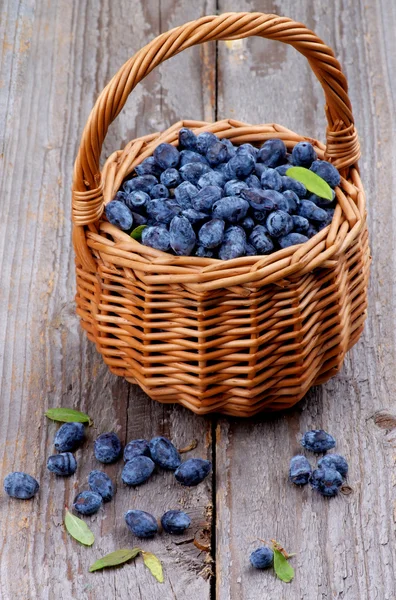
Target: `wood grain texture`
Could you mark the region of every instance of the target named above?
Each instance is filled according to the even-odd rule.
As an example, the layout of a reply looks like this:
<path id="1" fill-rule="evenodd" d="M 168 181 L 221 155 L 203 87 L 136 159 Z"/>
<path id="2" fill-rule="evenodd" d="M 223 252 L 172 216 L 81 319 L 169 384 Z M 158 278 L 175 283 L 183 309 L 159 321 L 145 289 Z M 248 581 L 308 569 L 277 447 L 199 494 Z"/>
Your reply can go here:
<path id="1" fill-rule="evenodd" d="M 216 473 L 217 546 L 216 551 L 217 599 L 222 600 L 328 600 L 336 598 L 347 600 L 396 599 L 395 569 L 396 565 L 395 527 L 396 487 L 394 416 L 396 384 L 395 368 L 395 247 L 396 224 L 393 202 L 395 163 L 394 143 L 391 132 L 395 130 L 395 82 L 396 58 L 394 32 L 396 21 L 395 5 L 385 1 L 375 2 L 277 1 L 220 0 L 220 11 L 257 10 L 290 16 L 311 28 L 334 49 L 349 79 L 351 100 L 362 145 L 361 171 L 368 197 L 373 266 L 371 271 L 369 316 L 363 338 L 349 354 L 340 374 L 324 386 L 312 390 L 296 408 L 287 413 L 269 418 L 264 416 L 254 421 L 219 420 L 217 428 Z M 219 46 L 218 118 L 231 115 L 251 123 L 276 121 L 298 132 L 324 139 L 323 94 L 304 60 L 291 48 L 258 38 Z M 348 482 L 354 492 L 328 501 L 315 494 L 309 488 L 297 489 L 286 482 L 289 459 L 301 450 L 299 439 L 304 430 L 321 427 L 335 435 L 338 441 L 337 449 L 348 458 L 350 466 Z M 268 540 L 275 538 L 297 555 L 292 561 L 296 570 L 295 580 L 288 585 L 277 580 L 271 571 L 259 572 L 249 567 L 248 555 L 259 543 L 258 538 Z M 382 418 L 372 418 L 376 411 L 382 411 Z"/>
<path id="2" fill-rule="evenodd" d="M 115 500 L 88 521 L 97 539 L 92 549 L 81 546 L 67 535 L 62 524 L 64 504 L 70 505 L 76 492 L 86 487 L 88 471 L 99 466 L 92 456 L 92 439 L 103 431 L 116 430 L 123 441 L 163 433 L 170 436 L 181 448 L 197 437 L 199 445 L 190 455 L 211 457 L 211 423 L 180 408 L 166 408 L 149 400 L 140 390 L 111 375 L 79 327 L 74 305 L 74 265 L 71 247 L 70 194 L 72 168 L 81 132 L 97 95 L 114 72 L 134 52 L 161 31 L 214 10 L 212 1 L 200 1 L 191 6 L 175 1 L 104 0 L 100 2 L 55 0 L 5 0 L 2 4 L 0 34 L 3 41 L 0 78 L 1 167 L 0 300 L 0 374 L 1 378 L 0 423 L 1 480 L 10 471 L 23 470 L 36 476 L 41 485 L 40 495 L 31 502 L 17 502 L 0 493 L 0 599 L 5 600 L 83 600 L 137 598 L 208 599 L 210 591 L 208 554 L 194 547 L 193 537 L 211 526 L 211 480 L 193 491 L 177 486 L 171 473 L 158 473 L 142 488 L 127 489 L 119 482 L 122 463 L 104 468 L 120 485 Z M 134 94 L 107 138 L 104 154 L 108 154 L 137 135 L 167 127 L 179 117 L 213 119 L 214 69 L 214 47 L 185 52 L 150 75 Z M 127 530 L 122 516 L 128 508 L 146 509 L 160 517 L 166 509 L 184 506 L 193 522 L 190 534 L 177 539 L 164 535 L 142 545 L 146 549 L 155 552 L 164 563 L 165 584 L 158 584 L 139 560 L 119 570 L 88 574 L 88 567 L 97 557 L 124 546 L 131 547 L 139 543 Z M 53 439 L 57 426 L 42 417 L 48 406 L 72 406 L 88 412 L 96 421 L 83 448 L 76 453 L 80 465 L 76 477 L 64 480 L 51 477 L 44 464 L 53 450 Z"/>

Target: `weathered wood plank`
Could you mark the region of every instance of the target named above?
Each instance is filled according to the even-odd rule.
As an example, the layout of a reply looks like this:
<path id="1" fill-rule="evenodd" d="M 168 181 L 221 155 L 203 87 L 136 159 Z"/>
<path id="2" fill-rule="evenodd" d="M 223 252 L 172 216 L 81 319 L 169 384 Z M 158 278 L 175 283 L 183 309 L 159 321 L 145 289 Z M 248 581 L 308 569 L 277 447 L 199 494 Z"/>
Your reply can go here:
<path id="1" fill-rule="evenodd" d="M 1 480 L 11 470 L 25 470 L 40 479 L 40 496 L 31 502 L 12 501 L 0 492 L 0 597 L 5 600 L 27 600 L 121 598 L 209 598 L 207 554 L 198 550 L 187 535 L 179 541 L 163 535 L 143 546 L 159 555 L 164 564 L 165 584 L 159 585 L 144 567 L 141 560 L 118 571 L 88 574 L 88 566 L 98 557 L 117 548 L 138 544 L 127 531 L 122 517 L 126 509 L 140 507 L 160 516 L 168 508 L 184 506 L 193 518 L 192 534 L 203 529 L 210 520 L 211 481 L 192 491 L 176 485 L 171 474 L 158 474 L 142 488 L 127 491 L 121 483 L 115 500 L 89 520 L 97 540 L 92 548 L 83 547 L 68 537 L 61 525 L 64 504 L 70 505 L 77 490 L 84 488 L 90 468 L 99 466 L 92 457 L 92 439 L 100 432 L 115 429 L 125 443 L 130 438 L 165 433 L 183 447 L 195 437 L 200 443 L 192 455 L 211 456 L 211 423 L 180 408 L 164 407 L 149 400 L 137 387 L 130 386 L 111 375 L 81 331 L 74 310 L 74 265 L 71 247 L 70 192 L 73 162 L 83 126 L 96 97 L 109 78 L 128 57 L 161 31 L 214 10 L 214 0 L 190 3 L 128 0 L 95 2 L 34 0 L 7 1 L 2 4 L 1 38 L 3 42 L 0 81 L 1 162 L 0 307 L 0 373 L 1 377 L 0 424 Z M 163 128 L 180 118 L 213 118 L 214 47 L 182 53 L 141 84 L 108 135 L 105 156 L 135 136 Z M 77 476 L 65 481 L 50 476 L 45 467 L 46 457 L 53 452 L 52 440 L 57 427 L 42 417 L 47 406 L 75 406 L 92 414 L 96 424 L 88 431 L 89 440 L 77 454 L 80 463 Z M 122 464 L 104 469 L 119 481 Z M 202 81 L 211 84 L 203 92 Z"/>
<path id="2" fill-rule="evenodd" d="M 395 5 L 387 2 L 329 2 L 308 0 L 304 2 L 253 0 L 238 2 L 238 10 L 257 10 L 287 15 L 308 25 L 334 48 L 349 78 L 350 92 L 363 152 L 361 169 L 368 196 L 371 242 L 374 258 L 371 275 L 369 316 L 363 338 L 348 356 L 342 372 L 326 385 L 311 391 L 301 404 L 286 414 L 249 421 L 220 419 L 217 429 L 217 596 L 218 600 L 299 599 L 314 600 L 336 598 L 352 600 L 392 599 L 396 593 L 394 575 L 396 564 L 395 529 L 395 508 L 396 504 L 394 434 L 376 426 L 373 414 L 378 410 L 396 413 L 395 340 L 395 258 L 391 250 L 395 245 L 396 221 L 392 207 L 395 169 L 391 132 L 395 130 L 394 110 L 396 55 L 394 32 L 396 21 Z M 304 59 L 293 50 L 278 43 L 258 39 L 219 45 L 219 118 L 229 115 L 248 122 L 278 122 L 297 131 L 323 139 L 325 126 L 322 93 Z M 288 461 L 299 449 L 299 437 L 303 431 L 321 426 L 336 435 L 339 451 L 349 459 L 352 494 L 327 501 L 307 489 L 298 490 L 287 483 Z M 276 580 L 272 572 L 259 572 L 249 568 L 249 554 L 258 543 L 257 538 L 268 540 L 274 537 L 298 555 L 292 561 L 296 569 L 296 579 L 288 585 Z M 220 0 L 220 11 L 236 10 L 234 1 Z"/>

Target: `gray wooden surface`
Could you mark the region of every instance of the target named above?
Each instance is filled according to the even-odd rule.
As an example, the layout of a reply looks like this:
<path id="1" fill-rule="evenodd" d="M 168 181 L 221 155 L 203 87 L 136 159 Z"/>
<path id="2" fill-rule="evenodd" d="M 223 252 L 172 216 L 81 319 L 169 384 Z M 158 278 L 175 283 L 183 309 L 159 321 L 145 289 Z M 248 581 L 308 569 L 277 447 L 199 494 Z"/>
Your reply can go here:
<path id="1" fill-rule="evenodd" d="M 0 600 L 192 599 L 207 600 L 395 600 L 396 420 L 395 332 L 396 296 L 394 181 L 396 162 L 392 134 L 395 130 L 396 6 L 386 0 L 327 1 L 323 0 L 240 0 L 174 1 L 2 0 L 0 34 L 3 43 L 0 70 L 0 266 L 0 443 L 1 477 L 13 470 L 25 470 L 40 479 L 41 493 L 33 502 L 12 501 L 0 491 Z M 367 193 L 373 258 L 369 316 L 363 338 L 348 356 L 342 372 L 328 384 L 314 390 L 290 413 L 246 421 L 226 418 L 198 418 L 181 408 L 160 406 L 137 389 L 110 375 L 80 329 L 74 313 L 74 269 L 70 238 L 70 190 L 72 167 L 81 131 L 96 96 L 117 68 L 135 51 L 161 31 L 214 11 L 255 10 L 284 14 L 306 23 L 334 48 L 346 71 L 363 153 L 361 169 Z M 323 95 L 305 60 L 292 49 L 262 38 L 219 45 L 217 59 L 213 44 L 182 53 L 151 74 L 135 92 L 106 140 L 105 155 L 135 136 L 161 129 L 182 117 L 211 119 L 229 116 L 253 123 L 276 121 L 296 131 L 324 139 Z M 82 547 L 65 533 L 62 524 L 63 508 L 86 483 L 87 474 L 94 465 L 91 440 L 100 432 L 115 429 L 123 439 L 165 433 L 183 447 L 196 437 L 199 445 L 190 455 L 215 458 L 215 477 L 193 491 L 174 486 L 172 476 L 159 474 L 138 490 L 126 490 L 120 485 L 115 501 L 89 520 L 97 540 L 92 548 Z M 185 506 L 193 521 L 192 533 L 179 540 L 162 535 L 143 546 L 157 554 L 164 563 L 165 583 L 160 586 L 138 561 L 121 569 L 89 575 L 88 568 L 95 558 L 114 549 L 137 544 L 124 526 L 123 512 L 136 506 L 160 515 L 168 508 Z M 351 493 L 330 501 L 287 484 L 288 459 L 297 451 L 300 433 L 311 427 L 323 427 L 337 436 L 339 450 L 349 458 Z M 76 405 L 96 419 L 86 444 L 76 455 L 80 460 L 77 476 L 63 482 L 50 476 L 45 467 L 57 426 L 42 417 L 47 407 Z M 276 580 L 272 572 L 253 571 L 248 565 L 248 553 L 262 540 L 274 537 L 295 553 L 296 579 L 289 585 Z M 194 534 L 202 546 L 212 542 L 212 556 L 193 545 Z M 120 464 L 105 469 L 119 481 Z M 211 514 L 216 524 L 211 537 Z"/>

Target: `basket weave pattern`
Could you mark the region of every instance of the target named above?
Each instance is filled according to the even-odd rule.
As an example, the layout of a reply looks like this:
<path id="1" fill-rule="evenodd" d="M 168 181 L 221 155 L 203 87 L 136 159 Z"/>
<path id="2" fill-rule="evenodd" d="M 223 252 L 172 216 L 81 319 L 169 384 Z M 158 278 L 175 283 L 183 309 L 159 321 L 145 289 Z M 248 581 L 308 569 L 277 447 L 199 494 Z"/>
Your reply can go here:
<path id="1" fill-rule="evenodd" d="M 151 397 L 162 402 L 178 402 L 198 413 L 219 412 L 240 416 L 250 416 L 260 411 L 284 409 L 296 403 L 313 384 L 324 382 L 340 369 L 346 352 L 360 337 L 366 315 L 369 256 L 364 193 L 358 171 L 359 146 L 347 92 L 346 80 L 331 50 L 304 26 L 285 18 L 257 13 L 232 13 L 215 17 L 206 17 L 159 36 L 127 62 L 103 91 L 95 106 L 85 129 L 76 163 L 73 191 L 74 244 L 76 252 L 77 290 L 77 310 L 82 325 L 112 371 L 139 385 Z M 162 142 L 177 144 L 180 127 L 191 127 L 195 132 L 210 131 L 237 144 L 248 142 L 259 144 L 275 136 L 283 139 L 289 151 L 301 140 L 311 141 L 320 159 L 330 160 L 342 171 L 341 185 L 336 191 L 338 202 L 332 223 L 304 244 L 284 249 L 268 256 L 249 256 L 227 261 L 194 257 L 176 257 L 142 245 L 106 221 L 102 215 L 104 205 L 112 199 L 127 175 Z M 212 39 L 235 39 L 249 35 L 260 35 L 290 43 L 306 56 L 323 86 L 327 100 L 326 113 L 328 119 L 327 144 L 301 136 L 277 124 L 252 126 L 233 120 L 223 120 L 212 124 L 195 121 L 180 121 L 164 132 L 152 134 L 132 141 L 121 151 L 112 153 L 100 173 L 99 162 L 101 147 L 109 125 L 120 111 L 133 87 L 160 62 L 189 46 Z"/>

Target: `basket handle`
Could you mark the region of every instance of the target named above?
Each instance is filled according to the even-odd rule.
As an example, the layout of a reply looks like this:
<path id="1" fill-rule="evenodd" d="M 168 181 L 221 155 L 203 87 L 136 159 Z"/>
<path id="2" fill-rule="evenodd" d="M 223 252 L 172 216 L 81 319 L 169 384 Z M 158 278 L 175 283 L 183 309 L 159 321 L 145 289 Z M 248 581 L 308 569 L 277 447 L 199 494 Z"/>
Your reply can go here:
<path id="1" fill-rule="evenodd" d="M 163 33 L 140 50 L 124 64 L 107 85 L 99 96 L 85 126 L 74 168 L 73 189 L 73 221 L 82 234 L 82 226 L 93 223 L 99 219 L 103 210 L 103 200 L 99 162 L 103 142 L 110 124 L 118 115 L 134 87 L 159 64 L 187 48 L 205 42 L 219 40 L 232 40 L 254 36 L 277 40 L 291 45 L 305 56 L 323 88 L 326 101 L 325 109 L 328 125 L 326 133 L 327 141 L 325 156 L 339 168 L 346 168 L 356 163 L 360 156 L 359 140 L 354 125 L 351 104 L 348 95 L 347 81 L 333 52 L 324 42 L 302 24 L 286 17 L 260 13 L 243 12 L 239 13 L 227 13 L 217 16 L 206 16 Z M 75 241 L 82 243 L 82 235 L 75 236 Z"/>

